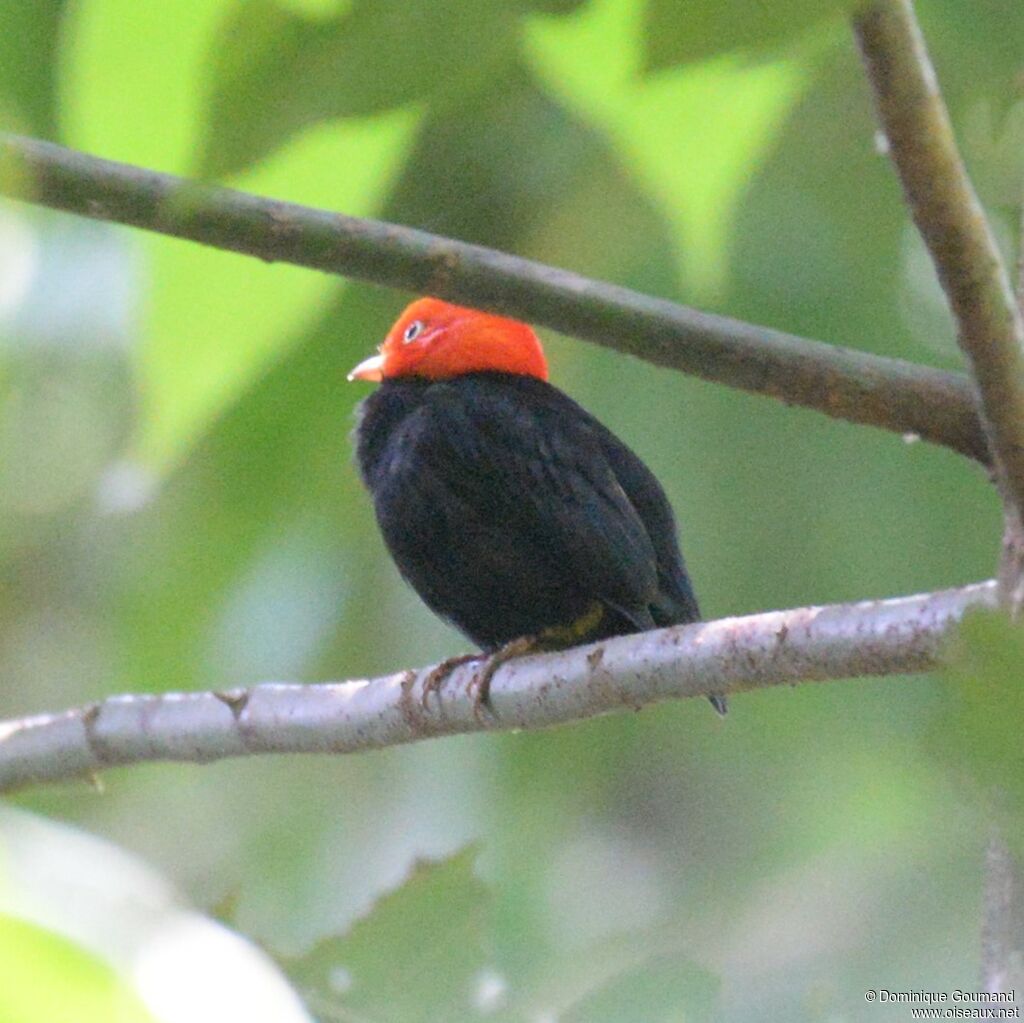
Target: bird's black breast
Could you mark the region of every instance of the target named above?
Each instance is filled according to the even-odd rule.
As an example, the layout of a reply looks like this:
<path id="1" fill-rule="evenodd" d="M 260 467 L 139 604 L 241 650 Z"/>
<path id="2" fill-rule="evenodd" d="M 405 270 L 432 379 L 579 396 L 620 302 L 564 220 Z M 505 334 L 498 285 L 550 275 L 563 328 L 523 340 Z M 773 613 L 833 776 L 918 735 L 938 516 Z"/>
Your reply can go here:
<path id="1" fill-rule="evenodd" d="M 542 380 L 501 373 L 476 373 L 445 381 L 387 380 L 362 404 L 357 432 L 357 460 L 362 477 L 372 496 L 382 535 L 400 571 L 428 605 L 485 649 L 552 627 L 567 625 L 598 603 L 606 611 L 597 637 L 697 619 L 699 614 L 678 548 L 672 512 L 658 482 L 635 454 L 567 396 Z"/>

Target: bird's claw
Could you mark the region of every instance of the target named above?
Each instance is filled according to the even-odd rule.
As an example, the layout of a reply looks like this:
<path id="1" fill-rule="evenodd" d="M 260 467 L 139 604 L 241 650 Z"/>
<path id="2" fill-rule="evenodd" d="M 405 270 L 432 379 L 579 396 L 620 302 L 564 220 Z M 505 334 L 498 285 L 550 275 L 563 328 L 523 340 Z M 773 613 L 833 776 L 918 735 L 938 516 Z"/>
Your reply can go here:
<path id="1" fill-rule="evenodd" d="M 421 699 L 421 704 L 424 710 L 428 709 L 428 703 L 431 694 L 438 694 L 445 681 L 454 669 L 463 664 L 484 659 L 486 655 L 477 653 L 458 655 L 445 659 L 432 669 L 424 681 Z"/>
<path id="2" fill-rule="evenodd" d="M 533 636 L 524 636 L 507 643 L 490 655 L 481 653 L 460 655 L 448 658 L 431 670 L 424 681 L 421 702 L 423 709 L 428 709 L 428 702 L 431 694 L 438 694 L 444 683 L 456 667 L 475 661 L 483 662 L 480 669 L 474 673 L 466 685 L 465 693 L 472 698 L 474 716 L 479 723 L 484 723 L 486 711 L 493 713 L 489 705 L 491 681 L 497 670 L 507 662 L 537 649 L 538 639 Z"/>
<path id="3" fill-rule="evenodd" d="M 467 695 L 473 695 L 474 715 L 478 722 L 483 722 L 484 710 L 493 713 L 489 703 L 491 682 L 495 672 L 507 662 L 536 650 L 538 646 L 538 638 L 534 636 L 523 636 L 507 643 L 489 656 L 479 672 L 475 673 L 466 688 Z"/>
<path id="4" fill-rule="evenodd" d="M 481 669 L 472 676 L 466 686 L 466 695 L 472 698 L 474 717 L 479 724 L 483 724 L 485 720 L 485 712 L 491 711 L 489 703 L 491 679 L 499 666 L 505 662 L 497 659 L 497 653 L 484 662 Z"/>
<path id="5" fill-rule="evenodd" d="M 480 675 L 474 675 L 467 684 L 465 692 L 472 700 L 474 718 L 478 724 L 485 724 L 485 714 L 490 709 L 488 704 L 489 696 L 489 678 L 482 679 Z M 486 667 L 484 673 L 486 674 Z"/>

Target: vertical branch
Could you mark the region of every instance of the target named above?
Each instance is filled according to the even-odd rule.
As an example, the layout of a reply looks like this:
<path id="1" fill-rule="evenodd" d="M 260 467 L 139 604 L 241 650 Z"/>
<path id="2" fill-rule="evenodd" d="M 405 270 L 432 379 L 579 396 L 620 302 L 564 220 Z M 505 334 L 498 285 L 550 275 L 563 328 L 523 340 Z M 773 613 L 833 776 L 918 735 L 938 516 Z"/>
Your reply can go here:
<path id="1" fill-rule="evenodd" d="M 929 251 L 956 322 L 958 338 L 979 393 L 983 422 L 995 459 L 996 479 L 1003 500 L 1005 529 L 999 576 L 1000 603 L 1018 615 L 1024 602 L 1024 319 L 995 240 L 960 157 L 947 111 L 910 0 L 878 0 L 854 18 L 854 27 L 883 129 L 913 219 Z M 982 981 L 987 991 L 1002 992 L 1024 986 L 1024 884 L 1020 870 L 998 829 L 994 828 L 986 856 L 982 940 Z"/>
<path id="2" fill-rule="evenodd" d="M 1024 316 L 1024 182 L 1022 182 L 1020 217 L 1018 240 L 1017 267 L 1017 306 Z"/>
<path id="3" fill-rule="evenodd" d="M 1024 323 L 1013 296 L 1009 275 L 959 154 L 949 118 L 910 0 L 881 0 L 863 10 L 853 22 L 882 127 L 913 219 L 927 246 L 956 321 L 959 341 L 978 388 L 986 431 L 996 456 L 998 477 L 1004 500 L 1024 510 Z"/>
<path id="4" fill-rule="evenodd" d="M 986 855 L 982 912 L 982 963 L 981 980 L 984 990 L 991 992 L 1024 989 L 1024 874 L 1006 842 L 998 826 L 993 826 Z M 1024 607 L 1024 528 L 1021 515 L 1015 507 L 1006 506 L 1003 547 L 999 576 L 1000 602 L 1018 619 Z M 1016 286 L 1017 309 L 1024 315 L 1024 196 L 1022 196 Z"/>
<path id="5" fill-rule="evenodd" d="M 982 964 L 981 983 L 984 990 L 992 993 L 1024 989 L 1024 886 L 1021 881 L 1020 867 L 1003 838 L 998 832 L 993 832 L 986 853 L 983 901 L 982 947 Z"/>
<path id="6" fill-rule="evenodd" d="M 1004 528 L 1002 550 L 998 574 L 1000 602 L 1014 618 L 1020 618 L 1024 610 L 1024 510 L 1004 500 Z M 1022 195 L 1016 274 L 1016 303 L 1019 314 L 1024 315 L 1024 195 Z"/>

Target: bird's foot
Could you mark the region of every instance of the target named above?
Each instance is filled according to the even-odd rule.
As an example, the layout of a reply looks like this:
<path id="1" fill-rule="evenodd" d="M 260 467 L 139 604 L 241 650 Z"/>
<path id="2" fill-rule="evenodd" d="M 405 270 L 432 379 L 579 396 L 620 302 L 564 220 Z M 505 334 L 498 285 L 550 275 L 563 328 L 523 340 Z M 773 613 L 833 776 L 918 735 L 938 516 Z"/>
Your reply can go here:
<path id="1" fill-rule="evenodd" d="M 438 664 L 428 675 L 424 682 L 421 698 L 421 705 L 426 711 L 430 695 L 439 693 L 440 688 L 451 673 L 455 668 L 469 662 L 484 660 L 487 655 L 479 653 L 452 656 L 446 659 Z"/>
<path id="2" fill-rule="evenodd" d="M 485 710 L 489 710 L 489 703 L 491 680 L 498 669 L 509 661 L 536 651 L 541 644 L 538 636 L 523 636 L 506 643 L 487 658 L 482 670 L 474 674 L 466 688 L 467 695 L 473 695 L 474 716 L 481 721 Z"/>
<path id="3" fill-rule="evenodd" d="M 476 661 L 482 662 L 481 669 L 472 676 L 466 686 L 466 694 L 472 697 L 474 716 L 482 723 L 486 711 L 490 711 L 489 702 L 491 681 L 497 670 L 509 661 L 545 648 L 544 636 L 523 636 L 506 643 L 491 654 L 479 653 L 458 655 L 446 659 L 432 669 L 425 679 L 420 702 L 424 709 L 428 709 L 428 702 L 431 694 L 437 694 L 454 669 L 464 664 Z"/>

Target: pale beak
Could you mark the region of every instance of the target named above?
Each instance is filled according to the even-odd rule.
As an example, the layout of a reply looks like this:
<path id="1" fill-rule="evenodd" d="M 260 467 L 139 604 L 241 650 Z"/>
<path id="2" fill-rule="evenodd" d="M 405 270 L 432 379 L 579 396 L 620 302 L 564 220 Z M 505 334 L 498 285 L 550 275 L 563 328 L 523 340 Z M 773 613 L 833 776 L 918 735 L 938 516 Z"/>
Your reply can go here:
<path id="1" fill-rule="evenodd" d="M 383 378 L 383 366 L 384 358 L 382 354 L 378 353 L 359 363 L 347 376 L 347 381 L 362 380 L 380 382 Z"/>

